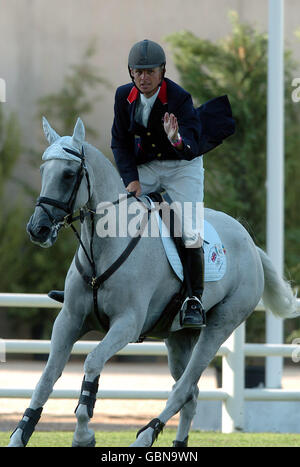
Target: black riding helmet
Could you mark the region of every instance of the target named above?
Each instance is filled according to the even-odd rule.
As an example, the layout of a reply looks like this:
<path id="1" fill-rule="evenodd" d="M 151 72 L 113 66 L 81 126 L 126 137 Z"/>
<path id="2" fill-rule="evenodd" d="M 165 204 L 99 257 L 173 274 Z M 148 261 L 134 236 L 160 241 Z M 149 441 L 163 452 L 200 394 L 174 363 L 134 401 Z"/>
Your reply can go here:
<path id="1" fill-rule="evenodd" d="M 128 59 L 128 68 L 131 79 L 134 81 L 130 69 L 148 69 L 155 68 L 161 66 L 165 67 L 166 61 L 166 57 L 163 48 L 157 43 L 147 39 L 146 39 L 137 43 L 131 48 Z M 163 77 L 165 71 L 163 69 Z"/>

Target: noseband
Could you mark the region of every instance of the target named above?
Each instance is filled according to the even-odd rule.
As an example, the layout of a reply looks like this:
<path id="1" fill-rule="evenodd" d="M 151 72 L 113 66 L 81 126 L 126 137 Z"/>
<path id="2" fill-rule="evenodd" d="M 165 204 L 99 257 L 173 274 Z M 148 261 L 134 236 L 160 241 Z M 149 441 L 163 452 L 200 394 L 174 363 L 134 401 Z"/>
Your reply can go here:
<path id="1" fill-rule="evenodd" d="M 40 206 L 42 208 L 49 218 L 54 227 L 57 228 L 61 227 L 62 225 L 67 226 L 71 224 L 75 220 L 73 217 L 74 206 L 77 194 L 82 180 L 85 175 L 87 181 L 88 193 L 88 200 L 90 200 L 91 191 L 90 182 L 88 171 L 85 162 L 85 158 L 84 149 L 82 145 L 82 152 L 80 153 L 64 147 L 63 150 L 67 152 L 80 159 L 81 163 L 76 175 L 76 179 L 69 199 L 66 203 L 55 199 L 41 196 L 37 199 L 36 206 Z M 67 214 L 60 219 L 55 218 L 45 206 L 46 205 L 50 205 L 58 208 Z"/>

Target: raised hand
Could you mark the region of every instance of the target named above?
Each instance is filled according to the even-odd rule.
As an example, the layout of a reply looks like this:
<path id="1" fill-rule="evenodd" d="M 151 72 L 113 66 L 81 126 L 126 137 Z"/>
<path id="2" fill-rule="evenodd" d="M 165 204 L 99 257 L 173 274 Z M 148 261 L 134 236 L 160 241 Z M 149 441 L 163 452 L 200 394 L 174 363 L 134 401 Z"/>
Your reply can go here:
<path id="1" fill-rule="evenodd" d="M 170 114 L 166 112 L 164 116 L 164 129 L 167 135 L 169 140 L 172 142 L 174 142 L 178 140 L 178 123 L 177 119 L 174 114 Z"/>

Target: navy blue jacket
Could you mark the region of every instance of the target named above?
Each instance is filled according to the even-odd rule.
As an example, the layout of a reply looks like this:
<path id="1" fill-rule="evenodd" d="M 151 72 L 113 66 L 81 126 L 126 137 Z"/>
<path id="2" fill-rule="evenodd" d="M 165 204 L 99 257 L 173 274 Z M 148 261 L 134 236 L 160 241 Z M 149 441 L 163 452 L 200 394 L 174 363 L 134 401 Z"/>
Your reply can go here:
<path id="1" fill-rule="evenodd" d="M 224 106 L 231 106 L 226 96 L 209 101 L 198 109 L 194 108 L 191 95 L 181 87 L 165 77 L 150 114 L 147 128 L 134 121 L 136 105 L 139 99 L 139 92 L 133 83 L 127 84 L 119 87 L 116 92 L 114 110 L 114 120 L 112 128 L 112 141 L 111 146 L 118 169 L 126 187 L 132 181 L 139 179 L 137 165 L 156 159 L 160 160 L 181 159 L 190 160 L 210 150 L 220 144 L 224 138 L 228 136 L 224 130 Z M 169 141 L 163 127 L 163 117 L 166 112 L 173 113 L 178 121 L 180 134 L 183 140 L 183 150 L 179 151 L 174 148 Z M 221 118 L 216 118 L 219 112 Z M 205 126 L 205 133 L 202 131 Z"/>

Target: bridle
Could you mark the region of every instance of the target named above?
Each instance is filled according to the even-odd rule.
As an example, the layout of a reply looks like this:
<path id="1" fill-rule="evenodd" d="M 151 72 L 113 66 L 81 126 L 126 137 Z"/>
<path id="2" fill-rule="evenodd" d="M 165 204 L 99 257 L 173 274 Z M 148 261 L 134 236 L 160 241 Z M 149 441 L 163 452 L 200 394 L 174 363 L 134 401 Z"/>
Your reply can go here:
<path id="1" fill-rule="evenodd" d="M 87 203 L 91 200 L 91 187 L 89 173 L 85 161 L 84 147 L 80 153 L 67 148 L 62 148 L 67 152 L 80 159 L 80 166 L 77 172 L 75 182 L 68 201 L 64 202 L 48 197 L 40 197 L 37 199 L 36 206 L 40 206 L 47 215 L 57 232 L 63 226 L 68 227 L 70 226 L 77 238 L 91 267 L 92 274 L 87 274 L 79 259 L 78 253 L 79 247 L 75 255 L 75 265 L 82 278 L 92 289 L 93 293 L 94 311 L 101 326 L 105 328 L 104 322 L 100 318 L 98 306 L 97 292 L 101 284 L 105 281 L 124 263 L 139 241 L 150 217 L 152 210 L 146 207 L 142 201 L 133 193 L 127 193 L 123 199 L 133 197 L 142 204 L 147 210 L 147 221 L 143 220 L 139 234 L 133 237 L 125 249 L 114 263 L 101 275 L 97 276 L 96 267 L 93 250 L 93 243 L 95 232 L 95 219 L 96 211 L 87 207 Z M 79 233 L 73 225 L 74 221 L 78 220 L 82 223 L 89 214 L 91 221 L 91 235 L 89 247 L 89 253 L 82 241 Z M 87 178 L 88 200 L 85 206 L 79 209 L 80 214 L 75 217 L 73 211 L 76 198 L 81 182 L 84 176 Z M 56 206 L 67 214 L 58 219 L 52 215 L 45 205 Z M 120 202 L 120 198 L 112 203 L 115 205 Z"/>
<path id="2" fill-rule="evenodd" d="M 88 202 L 91 196 L 91 187 L 89 175 L 85 161 L 84 149 L 82 145 L 82 152 L 80 153 L 68 148 L 63 147 L 63 150 L 67 152 L 80 159 L 80 166 L 76 174 L 76 179 L 73 187 L 68 201 L 64 202 L 51 198 L 42 196 L 37 199 L 36 206 L 40 206 L 44 211 L 46 213 L 52 224 L 57 230 L 62 226 L 67 226 L 71 225 L 73 221 L 79 219 L 73 217 L 74 207 L 75 202 L 78 191 L 82 180 L 84 176 L 86 177 L 88 193 Z M 60 219 L 55 218 L 51 213 L 44 205 L 50 205 L 58 208 L 67 214 Z M 82 207 L 80 211 L 82 217 Z"/>

